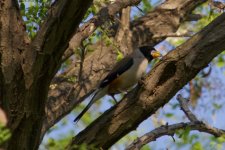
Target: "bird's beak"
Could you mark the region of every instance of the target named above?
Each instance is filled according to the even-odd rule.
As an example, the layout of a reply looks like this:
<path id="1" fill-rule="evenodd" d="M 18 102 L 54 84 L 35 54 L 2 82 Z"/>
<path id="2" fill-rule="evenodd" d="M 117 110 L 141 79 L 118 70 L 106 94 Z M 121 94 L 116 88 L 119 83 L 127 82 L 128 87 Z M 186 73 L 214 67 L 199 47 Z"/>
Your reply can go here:
<path id="1" fill-rule="evenodd" d="M 161 57 L 163 55 L 159 52 L 154 50 L 151 52 L 152 57 L 155 58 Z"/>

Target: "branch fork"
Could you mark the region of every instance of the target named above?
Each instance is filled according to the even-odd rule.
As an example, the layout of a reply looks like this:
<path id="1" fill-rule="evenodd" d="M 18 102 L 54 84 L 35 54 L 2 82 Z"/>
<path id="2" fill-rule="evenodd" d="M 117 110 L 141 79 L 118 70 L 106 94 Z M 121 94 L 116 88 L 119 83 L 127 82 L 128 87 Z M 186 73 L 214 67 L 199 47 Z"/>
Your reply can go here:
<path id="1" fill-rule="evenodd" d="M 157 139 L 158 138 L 165 135 L 171 136 L 175 143 L 175 140 L 173 136 L 177 130 L 188 128 L 191 130 L 196 130 L 200 132 L 203 132 L 211 134 L 215 136 L 215 137 L 219 137 L 225 135 L 225 130 L 215 128 L 197 119 L 197 117 L 192 113 L 188 107 L 188 99 L 183 98 L 181 94 L 177 94 L 177 99 L 180 105 L 181 109 L 185 114 L 189 120 L 191 122 L 183 123 L 183 122 L 171 125 L 167 125 L 169 124 L 163 125 L 147 133 L 141 137 L 137 139 L 126 148 L 126 150 L 138 150 L 143 146 L 153 141 L 156 141 Z"/>

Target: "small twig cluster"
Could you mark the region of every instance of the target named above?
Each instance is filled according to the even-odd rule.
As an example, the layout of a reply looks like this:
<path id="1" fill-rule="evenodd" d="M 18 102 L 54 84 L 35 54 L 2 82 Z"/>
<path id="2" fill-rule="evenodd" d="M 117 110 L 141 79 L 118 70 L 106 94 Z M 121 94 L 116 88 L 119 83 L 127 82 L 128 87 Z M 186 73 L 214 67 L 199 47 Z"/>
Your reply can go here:
<path id="1" fill-rule="evenodd" d="M 225 4 L 223 2 L 211 0 L 209 2 L 209 4 L 211 8 L 212 9 L 216 9 L 220 11 L 220 12 L 224 12 L 225 8 Z"/>

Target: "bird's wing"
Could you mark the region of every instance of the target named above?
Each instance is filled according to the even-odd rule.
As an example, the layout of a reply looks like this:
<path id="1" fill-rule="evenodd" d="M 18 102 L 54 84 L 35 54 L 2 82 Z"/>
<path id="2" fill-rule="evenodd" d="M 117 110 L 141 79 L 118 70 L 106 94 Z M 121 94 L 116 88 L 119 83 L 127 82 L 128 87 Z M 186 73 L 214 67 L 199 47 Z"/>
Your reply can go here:
<path id="1" fill-rule="evenodd" d="M 110 83 L 120 75 L 130 68 L 133 64 L 133 60 L 131 56 L 128 56 L 126 57 L 117 63 L 114 67 L 109 73 L 102 81 L 99 86 L 100 88 L 96 90 L 96 92 L 93 96 L 91 100 L 88 104 L 82 111 L 74 120 L 74 122 L 78 122 L 80 119 L 86 112 L 97 99 L 100 99 L 98 98 L 103 96 L 101 95 L 105 95 L 104 87 L 108 85 Z"/>
<path id="2" fill-rule="evenodd" d="M 102 81 L 99 86 L 100 88 L 104 88 L 106 86 L 114 80 L 120 75 L 130 68 L 133 64 L 134 63 L 132 57 L 130 56 L 128 56 L 126 57 L 117 63 L 114 67 L 109 73 Z"/>

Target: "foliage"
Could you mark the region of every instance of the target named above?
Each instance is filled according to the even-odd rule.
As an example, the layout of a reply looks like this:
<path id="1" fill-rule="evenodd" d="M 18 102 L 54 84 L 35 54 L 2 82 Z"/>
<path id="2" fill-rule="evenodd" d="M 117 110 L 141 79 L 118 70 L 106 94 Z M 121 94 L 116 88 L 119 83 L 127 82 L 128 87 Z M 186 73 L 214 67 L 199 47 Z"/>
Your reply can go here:
<path id="1" fill-rule="evenodd" d="M 69 143 L 69 142 L 72 137 L 73 136 L 68 136 L 66 137 L 65 137 L 61 139 L 56 140 L 52 138 L 49 138 L 47 144 L 45 146 L 46 149 L 51 150 L 55 150 L 56 149 L 61 150 L 65 149 L 65 148 Z"/>
<path id="2" fill-rule="evenodd" d="M 9 139 L 11 135 L 10 130 L 0 123 L 0 146 Z"/>
<path id="3" fill-rule="evenodd" d="M 50 8 L 52 0 L 40 0 L 28 1 L 20 0 L 19 2 L 20 6 L 21 14 L 23 17 L 26 25 L 26 29 L 31 38 L 33 38 L 38 30 L 44 18 L 46 18 L 48 9 Z"/>

